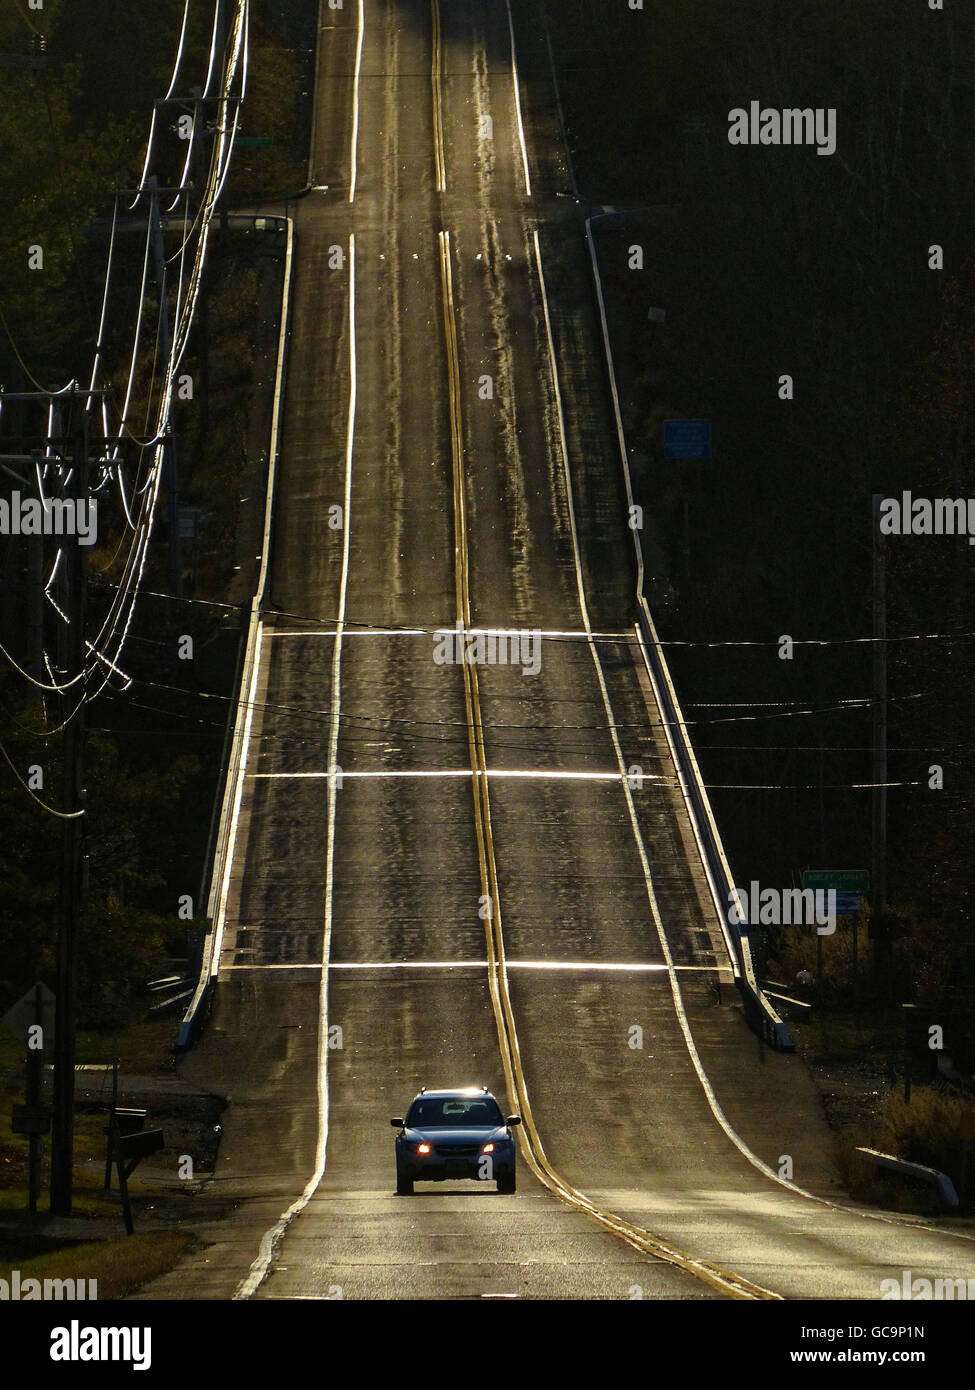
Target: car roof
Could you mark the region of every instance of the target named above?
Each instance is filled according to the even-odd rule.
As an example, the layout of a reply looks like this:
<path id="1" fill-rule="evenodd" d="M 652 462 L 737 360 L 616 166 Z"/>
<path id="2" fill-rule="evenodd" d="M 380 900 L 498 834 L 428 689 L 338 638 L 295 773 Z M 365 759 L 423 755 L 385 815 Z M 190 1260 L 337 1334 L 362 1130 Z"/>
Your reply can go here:
<path id="1" fill-rule="evenodd" d="M 478 1097 L 496 1099 L 492 1094 L 481 1087 L 460 1087 L 447 1089 L 426 1089 L 415 1095 L 414 1100 L 426 1098 L 471 1098 Z"/>

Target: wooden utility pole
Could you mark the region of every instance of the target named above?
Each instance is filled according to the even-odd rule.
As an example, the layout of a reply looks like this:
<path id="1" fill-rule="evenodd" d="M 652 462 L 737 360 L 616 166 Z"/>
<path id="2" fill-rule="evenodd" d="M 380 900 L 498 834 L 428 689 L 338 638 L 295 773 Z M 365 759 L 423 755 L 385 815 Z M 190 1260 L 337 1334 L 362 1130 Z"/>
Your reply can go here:
<path id="1" fill-rule="evenodd" d="M 51 1196 L 51 1213 L 68 1216 L 72 1207 L 74 1092 L 78 945 L 80 921 L 86 887 L 84 756 L 85 729 L 84 708 L 85 684 L 83 678 L 66 687 L 59 696 L 63 728 L 62 843 L 57 950 Z M 41 405 L 46 419 L 54 413 L 42 438 L 47 450 L 44 459 L 62 461 L 70 454 L 70 465 L 63 483 L 64 501 L 72 501 L 76 532 L 82 531 L 82 508 L 90 505 L 89 415 L 93 402 L 111 395 L 111 389 L 80 390 L 74 383 L 69 392 L 36 391 L 0 392 L 1 403 Z M 81 544 L 80 534 L 61 534 L 61 561 L 58 567 L 58 606 L 63 617 L 58 624 L 58 668 L 64 686 L 86 669 L 87 565 L 89 546 Z M 42 460 L 37 450 L 24 451 L 30 437 L 20 434 L 21 452 L 0 454 L 0 463 L 34 467 Z M 37 643 L 44 635 L 35 622 L 29 643 L 29 660 L 37 661 Z M 43 536 L 27 536 L 27 542 L 42 554 Z M 36 581 L 37 559 L 32 555 L 28 563 L 29 572 Z M 87 521 L 93 526 L 96 518 L 89 514 Z"/>
<path id="2" fill-rule="evenodd" d="M 80 927 L 85 818 L 74 813 L 84 809 L 84 682 L 79 680 L 62 694 L 63 748 L 62 811 L 71 818 L 62 821 L 62 861 L 57 956 L 57 1007 L 55 1025 L 51 1199 L 51 1214 L 70 1215 L 72 1206 L 78 938 Z M 84 669 L 86 659 L 85 630 L 87 611 L 87 548 L 76 535 L 65 543 L 62 564 L 62 607 L 69 620 L 61 625 L 60 672 L 65 682 Z M 68 494 L 79 506 L 88 504 L 88 416 L 86 395 L 73 390 L 70 397 L 73 453 Z"/>
<path id="3" fill-rule="evenodd" d="M 890 953 L 885 921 L 887 906 L 887 698 L 886 537 L 880 532 L 880 508 L 883 496 L 874 493 L 872 509 L 872 615 L 873 651 L 872 666 L 873 726 L 872 779 L 872 856 L 871 877 L 874 942 L 873 949 L 874 963 L 886 976 Z"/>

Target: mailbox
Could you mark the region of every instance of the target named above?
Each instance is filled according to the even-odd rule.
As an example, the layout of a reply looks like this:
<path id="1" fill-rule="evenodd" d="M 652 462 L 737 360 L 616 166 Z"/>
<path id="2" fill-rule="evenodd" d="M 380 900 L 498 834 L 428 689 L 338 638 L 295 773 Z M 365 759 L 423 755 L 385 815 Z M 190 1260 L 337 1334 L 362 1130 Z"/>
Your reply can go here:
<path id="1" fill-rule="evenodd" d="M 120 1135 L 117 1146 L 119 1157 L 127 1163 L 129 1173 L 136 1163 L 143 1158 L 164 1148 L 163 1133 L 161 1129 L 142 1130 Z"/>
<path id="2" fill-rule="evenodd" d="M 127 1181 L 137 1165 L 144 1158 L 165 1148 L 162 1129 L 146 1129 L 147 1109 L 114 1106 L 111 1110 L 107 1129 L 108 1145 L 105 1179 L 106 1191 L 111 1187 L 111 1169 L 114 1163 L 117 1170 L 126 1230 L 131 1235 L 134 1230 Z"/>
<path id="3" fill-rule="evenodd" d="M 110 1125 L 106 1133 L 110 1133 L 112 1121 L 116 1125 L 119 1135 L 124 1136 L 132 1134 L 144 1127 L 148 1114 L 147 1109 L 115 1107 L 110 1114 Z"/>

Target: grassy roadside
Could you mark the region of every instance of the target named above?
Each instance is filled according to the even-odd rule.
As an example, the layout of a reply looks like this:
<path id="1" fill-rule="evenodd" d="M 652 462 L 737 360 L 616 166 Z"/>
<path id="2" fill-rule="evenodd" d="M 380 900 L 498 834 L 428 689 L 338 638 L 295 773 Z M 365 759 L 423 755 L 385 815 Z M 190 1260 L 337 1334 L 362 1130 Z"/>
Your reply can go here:
<path id="1" fill-rule="evenodd" d="M 21 1287 L 27 1278 L 96 1281 L 98 1301 L 125 1298 L 149 1281 L 168 1270 L 176 1260 L 194 1244 L 194 1236 L 186 1231 L 162 1231 L 66 1246 L 57 1251 L 10 1263 L 0 1258 L 0 1279 L 10 1281 L 13 1268 L 19 1270 Z"/>
<path id="2" fill-rule="evenodd" d="M 46 1216 L 49 1152 L 44 1157 L 38 1233 L 25 1228 L 27 1141 L 11 1132 L 11 1107 L 24 1101 L 21 1046 L 0 1029 L 0 1273 L 15 1252 L 22 1276 L 98 1278 L 100 1297 L 120 1297 L 170 1267 L 195 1237 L 177 1226 L 188 1218 L 188 1184 L 172 1188 L 173 1153 L 192 1152 L 196 1169 L 206 1172 L 215 1157 L 217 1097 L 158 1096 L 151 1089 L 173 1077 L 174 1015 L 148 1019 L 144 978 L 163 973 L 159 955 L 185 955 L 187 924 L 176 918 L 175 904 L 183 894 L 197 899 L 227 715 L 232 708 L 239 605 L 253 593 L 254 532 L 263 513 L 268 424 L 283 260 L 281 237 L 215 226 L 200 312 L 184 363 L 196 389 L 175 413 L 182 505 L 196 508 L 202 520 L 197 543 L 183 547 L 185 608 L 151 592 L 168 590 L 165 545 L 153 552 L 130 648 L 134 694 L 105 696 L 91 730 L 110 775 L 92 785 L 92 900 L 104 893 L 112 921 L 96 920 L 89 936 L 99 947 L 81 1002 L 86 1013 L 77 1040 L 77 1063 L 104 1066 L 113 1060 L 114 1036 L 100 990 L 103 974 L 117 1008 L 122 1094 L 129 1078 L 140 1086 L 127 1102 L 149 1107 L 149 1126 L 161 1125 L 166 1136 L 166 1182 L 153 1180 L 153 1159 L 131 1179 L 137 1236 L 123 1237 L 118 1194 L 102 1192 L 106 1113 L 110 1073 L 78 1074 L 80 1099 L 76 1119 L 74 1216 L 68 1221 L 50 1221 Z M 301 187 L 305 179 L 318 8 L 300 0 L 257 0 L 252 17 L 251 84 L 240 133 L 272 139 L 268 148 L 237 150 L 225 196 L 227 209 Z M 38 924 L 12 903 L 9 938 L 0 923 L 0 975 L 4 1008 L 35 978 L 51 979 L 54 913 L 31 881 L 23 887 Z M 26 808 L 23 835 L 9 837 L 12 860 L 36 867 L 50 829 Z M 133 71 L 131 109 L 148 108 L 153 79 Z M 174 659 L 177 636 L 191 635 L 197 655 L 191 663 Z M 130 784 L 141 789 L 130 814 L 117 792 Z M 193 1218 L 221 1207 L 218 1199 L 192 1203 Z M 137 121 L 131 127 L 133 159 L 142 135 Z M 125 954 L 109 943 L 108 928 L 117 929 Z M 79 36 L 79 62 L 96 61 Z M 92 105 L 97 106 L 98 81 L 92 79 Z M 177 786 L 174 765 L 186 764 Z"/>

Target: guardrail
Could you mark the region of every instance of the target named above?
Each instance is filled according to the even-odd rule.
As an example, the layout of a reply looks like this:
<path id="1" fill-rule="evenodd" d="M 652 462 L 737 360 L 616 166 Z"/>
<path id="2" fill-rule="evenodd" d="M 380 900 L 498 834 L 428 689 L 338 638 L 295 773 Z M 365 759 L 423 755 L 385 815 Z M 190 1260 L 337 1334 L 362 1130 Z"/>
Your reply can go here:
<path id="1" fill-rule="evenodd" d="M 762 990 L 756 973 L 748 934 L 729 921 L 729 907 L 738 896 L 664 652 L 644 594 L 644 559 L 638 530 L 631 528 L 637 563 L 638 636 L 647 671 L 652 684 L 711 895 L 729 951 L 749 1023 L 771 1047 L 788 1051 L 795 1049 L 787 1027 Z M 602 284 L 592 227 L 593 217 L 586 218 L 586 234 L 593 273 L 628 506 L 635 504 Z"/>
<path id="2" fill-rule="evenodd" d="M 234 849 L 235 834 L 242 789 L 243 760 L 256 700 L 256 662 L 268 577 L 270 538 L 275 496 L 282 413 L 282 402 L 293 277 L 294 219 L 271 217 L 259 220 L 287 225 L 281 318 L 272 415 L 261 564 L 256 591 L 251 603 L 230 755 L 226 773 L 206 912 L 212 924 L 205 940 L 199 977 L 180 1027 L 176 1045 L 179 1051 L 189 1046 L 198 1033 L 209 1004 L 218 969 Z"/>
<path id="3" fill-rule="evenodd" d="M 875 1165 L 934 1187 L 945 1206 L 949 1208 L 958 1208 L 959 1199 L 950 1177 L 939 1170 L 923 1165 L 905 1160 L 865 1147 L 858 1147 L 855 1152 L 873 1161 Z"/>

